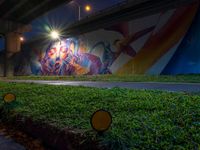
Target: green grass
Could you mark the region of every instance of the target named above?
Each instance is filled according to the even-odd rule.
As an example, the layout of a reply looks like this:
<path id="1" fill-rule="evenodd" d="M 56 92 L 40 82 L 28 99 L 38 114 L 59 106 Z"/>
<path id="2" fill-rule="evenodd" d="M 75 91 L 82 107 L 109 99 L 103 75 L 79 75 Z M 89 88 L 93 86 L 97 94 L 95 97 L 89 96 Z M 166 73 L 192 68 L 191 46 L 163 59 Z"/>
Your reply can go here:
<path id="1" fill-rule="evenodd" d="M 37 120 L 52 124 L 60 128 L 67 127 L 71 127 L 81 129 L 85 132 L 91 131 L 90 118 L 93 112 L 101 108 L 110 111 L 113 117 L 113 122 L 111 128 L 102 137 L 98 137 L 100 140 L 100 144 L 106 145 L 112 149 L 163 149 L 200 149 L 200 94 L 173 93 L 158 91 L 134 90 L 116 88 L 110 89 L 102 89 L 82 87 L 58 86 L 27 84 L 6 83 L 0 82 L 0 95 L 10 92 L 15 93 L 17 97 L 17 100 L 13 106 L 9 108 L 12 113 L 31 117 L 35 120 Z M 2 100 L 0 105 L 3 106 Z"/>
<path id="2" fill-rule="evenodd" d="M 174 76 L 164 75 L 92 75 L 94 76 L 90 75 L 86 76 L 87 75 L 84 75 L 80 76 L 23 76 L 9 77 L 6 79 L 16 79 L 23 80 L 21 79 L 30 80 L 68 80 L 87 81 L 116 81 L 133 82 L 184 82 L 199 83 L 200 81 L 200 75 L 178 75 Z M 4 79 L 2 78 L 0 78 L 0 79 Z"/>

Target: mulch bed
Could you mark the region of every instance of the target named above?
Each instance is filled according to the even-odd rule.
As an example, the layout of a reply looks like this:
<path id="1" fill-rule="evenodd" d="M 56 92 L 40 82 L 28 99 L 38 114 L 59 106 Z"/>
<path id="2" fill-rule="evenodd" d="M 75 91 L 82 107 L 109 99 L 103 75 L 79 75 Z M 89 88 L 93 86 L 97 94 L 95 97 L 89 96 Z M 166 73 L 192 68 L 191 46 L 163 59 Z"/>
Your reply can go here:
<path id="1" fill-rule="evenodd" d="M 0 133 L 6 137 L 6 138 L 10 138 L 17 142 L 18 143 L 22 145 L 28 150 L 51 150 L 51 149 L 44 145 L 40 139 L 38 139 L 31 137 L 25 133 L 21 131 L 20 131 L 14 127 L 7 124 L 0 123 Z"/>
<path id="2" fill-rule="evenodd" d="M 44 123 L 36 121 L 34 121 L 30 118 L 24 117 L 19 115 L 14 117 L 15 118 L 3 119 L 5 118 L 1 116 L 3 115 L 7 115 L 2 113 L 4 111 L 0 111 L 0 117 L 3 123 L 5 124 L 0 126 L 0 129 L 5 130 L 5 133 L 8 133 L 8 135 L 14 138 L 19 143 L 25 145 L 26 148 L 30 150 L 49 150 L 53 149 L 58 150 L 104 150 L 106 149 L 99 146 L 98 147 L 98 142 L 92 140 L 84 135 L 82 131 L 80 130 L 75 129 L 67 128 L 60 129 L 56 127 L 49 124 Z"/>

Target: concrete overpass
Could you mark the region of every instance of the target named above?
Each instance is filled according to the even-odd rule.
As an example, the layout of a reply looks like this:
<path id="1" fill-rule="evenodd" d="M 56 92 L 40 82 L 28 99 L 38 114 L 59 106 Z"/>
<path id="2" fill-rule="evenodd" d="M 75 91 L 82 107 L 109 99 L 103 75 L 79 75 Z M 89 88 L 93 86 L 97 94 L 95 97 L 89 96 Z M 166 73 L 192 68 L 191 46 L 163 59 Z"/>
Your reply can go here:
<path id="1" fill-rule="evenodd" d="M 66 37 L 68 37 L 81 34 L 95 30 L 102 28 L 108 27 L 117 23 L 118 22 L 130 20 L 135 19 L 149 15 L 159 13 L 157 12 L 165 11 L 171 9 L 176 8 L 179 6 L 186 5 L 193 2 L 199 0 L 128 0 L 124 2 L 116 5 L 111 8 L 100 11 L 80 21 L 70 25 L 63 33 Z"/>
<path id="2" fill-rule="evenodd" d="M 103 28 L 109 27 L 119 22 L 132 20 L 135 19 L 155 14 L 175 8 L 186 5 L 200 0 L 146 0 L 129 0 L 122 3 L 121 3 L 110 8 L 100 11 L 72 24 L 68 27 L 62 31 L 62 35 L 64 35 L 64 37 L 69 37 L 78 35 L 92 31 Z M 32 40 L 24 45 L 26 47 L 31 47 L 35 45 L 45 44 L 48 40 L 43 37 L 39 37 L 38 39 Z"/>
<path id="3" fill-rule="evenodd" d="M 7 62 L 8 57 L 17 52 L 20 51 L 20 43 L 19 36 L 23 33 L 31 30 L 29 23 L 36 18 L 53 9 L 63 4 L 72 1 L 70 0 L 0 0 L 0 38 L 4 37 L 5 41 L 4 60 L 4 69 L 3 73 L 5 77 L 7 74 L 8 63 Z"/>
<path id="4" fill-rule="evenodd" d="M 179 7 L 178 6 L 186 5 L 199 0 L 127 0 L 123 2 L 115 5 L 106 9 L 99 11 L 93 14 L 81 19 L 80 21 L 77 21 L 66 28 L 62 31 L 61 30 L 63 38 L 65 38 L 78 35 L 92 31 L 102 28 L 110 27 L 111 26 L 119 22 L 135 19 L 153 14 L 175 8 Z M 31 40 L 26 43 L 27 46 L 29 46 L 41 43 L 41 44 L 48 40 L 47 39 L 43 37 L 35 37 L 37 38 Z"/>

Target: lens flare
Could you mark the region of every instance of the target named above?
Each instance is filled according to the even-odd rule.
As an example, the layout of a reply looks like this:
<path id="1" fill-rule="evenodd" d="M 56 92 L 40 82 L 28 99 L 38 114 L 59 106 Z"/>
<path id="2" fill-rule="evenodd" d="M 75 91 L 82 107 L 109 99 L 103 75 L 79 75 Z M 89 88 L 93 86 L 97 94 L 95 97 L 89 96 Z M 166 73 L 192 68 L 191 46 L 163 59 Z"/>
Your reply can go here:
<path id="1" fill-rule="evenodd" d="M 59 38 L 59 34 L 58 31 L 54 31 L 56 30 L 52 31 L 50 35 L 52 39 L 58 39 Z"/>
<path id="2" fill-rule="evenodd" d="M 22 37 L 19 38 L 22 43 L 24 41 L 24 37 L 20 36 Z"/>

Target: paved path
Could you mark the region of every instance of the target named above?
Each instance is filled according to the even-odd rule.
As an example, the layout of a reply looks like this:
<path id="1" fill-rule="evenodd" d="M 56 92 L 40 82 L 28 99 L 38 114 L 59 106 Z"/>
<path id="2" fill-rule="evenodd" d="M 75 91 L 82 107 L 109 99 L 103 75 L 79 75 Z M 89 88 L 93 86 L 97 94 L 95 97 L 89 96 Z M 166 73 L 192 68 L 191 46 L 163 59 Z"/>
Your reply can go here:
<path id="1" fill-rule="evenodd" d="M 41 84 L 56 85 L 63 85 L 78 86 L 97 87 L 102 88 L 106 88 L 119 87 L 133 89 L 140 89 L 163 90 L 175 92 L 200 92 L 200 83 L 170 83 L 152 82 L 102 82 L 84 81 L 57 81 L 31 80 L 10 80 L 7 82 L 16 82 L 35 83 Z"/>
<path id="2" fill-rule="evenodd" d="M 11 139 L 10 138 L 6 138 L 5 136 L 0 133 L 0 150 L 25 150 L 25 148 Z"/>

